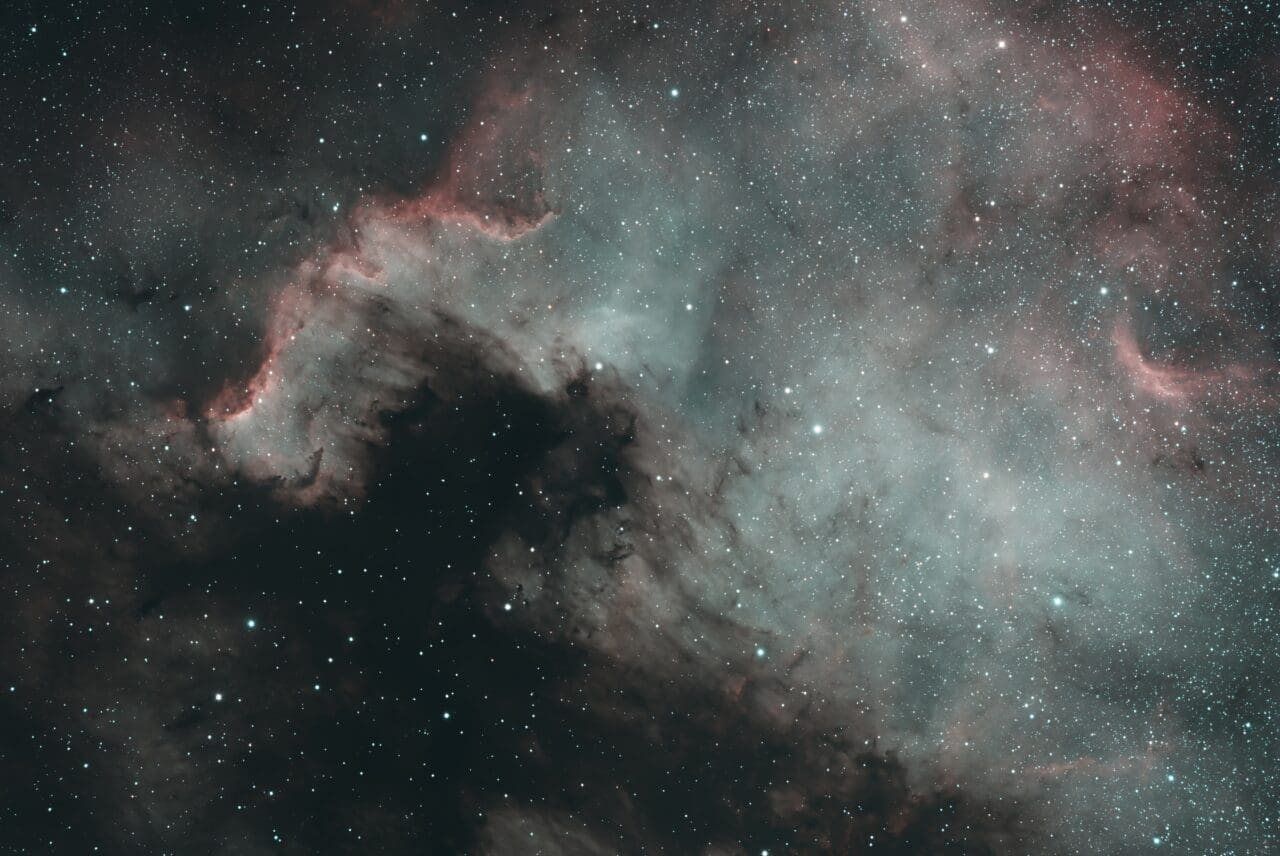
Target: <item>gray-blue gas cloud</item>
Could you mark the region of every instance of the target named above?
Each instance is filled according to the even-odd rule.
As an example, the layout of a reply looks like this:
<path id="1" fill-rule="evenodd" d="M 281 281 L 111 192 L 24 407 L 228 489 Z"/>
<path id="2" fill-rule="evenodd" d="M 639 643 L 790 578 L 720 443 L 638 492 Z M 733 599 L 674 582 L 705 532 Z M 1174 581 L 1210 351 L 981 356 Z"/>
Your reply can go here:
<path id="1" fill-rule="evenodd" d="M 1209 34 L 1209 9 L 966 2 L 744 3 L 594 6 L 334 1 L 306 6 L 147 9 L 135 19 L 41 7 L 12 11 L 2 104 L 32 120 L 1 145 L 5 436 L 0 445 L 0 556 L 6 581 L 1 754 L 14 767 L 0 812 L 14 852 L 400 853 L 1266 853 L 1276 845 L 1276 434 L 1277 113 L 1274 10 L 1222 10 L 1235 28 Z"/>

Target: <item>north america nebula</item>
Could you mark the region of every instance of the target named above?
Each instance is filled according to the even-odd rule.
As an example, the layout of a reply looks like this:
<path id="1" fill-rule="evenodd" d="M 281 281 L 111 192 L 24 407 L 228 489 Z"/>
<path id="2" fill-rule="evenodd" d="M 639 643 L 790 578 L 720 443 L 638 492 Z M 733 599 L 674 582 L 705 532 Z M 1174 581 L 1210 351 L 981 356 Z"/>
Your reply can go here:
<path id="1" fill-rule="evenodd" d="M 195 854 L 1264 854 L 1280 850 L 1280 53 L 1280 7 L 1263 2 L 810 0 L 602 3 L 351 0 L 111 3 L 18 1 L 3 10 L 0 156 L 0 575 L 0 845 L 6 853 Z"/>

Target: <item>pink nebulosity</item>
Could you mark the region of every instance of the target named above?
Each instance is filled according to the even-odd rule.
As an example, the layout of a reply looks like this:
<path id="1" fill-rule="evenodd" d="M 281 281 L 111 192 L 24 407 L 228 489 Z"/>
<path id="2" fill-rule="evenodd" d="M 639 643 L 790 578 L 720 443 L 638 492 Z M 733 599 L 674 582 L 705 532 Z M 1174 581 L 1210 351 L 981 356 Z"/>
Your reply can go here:
<path id="1" fill-rule="evenodd" d="M 540 109 L 531 84 L 516 89 L 502 83 L 489 85 L 467 125 L 460 131 L 438 175 L 419 195 L 393 200 L 370 199 L 362 208 L 363 216 L 390 222 L 411 223 L 428 221 L 462 223 L 493 239 L 511 241 L 539 228 L 555 215 L 547 203 L 542 183 L 543 166 Z"/>
<path id="2" fill-rule="evenodd" d="M 1163 366 L 1144 357 L 1138 345 L 1136 337 L 1128 324 L 1118 322 L 1113 331 L 1112 340 L 1117 361 L 1123 372 L 1137 389 L 1148 395 L 1169 401 L 1184 403 L 1204 392 L 1204 382 L 1194 371 Z"/>
<path id="3" fill-rule="evenodd" d="M 1266 367 L 1235 361 L 1220 368 L 1198 368 L 1163 365 L 1143 355 L 1130 324 L 1120 321 L 1113 328 L 1112 339 L 1117 364 L 1136 389 L 1149 396 L 1182 405 L 1213 399 L 1248 407 L 1269 407 L 1275 405 L 1276 399 L 1271 389 L 1275 371 Z"/>
<path id="4" fill-rule="evenodd" d="M 278 370 L 285 348 L 304 323 L 304 307 L 299 289 L 292 286 L 282 291 L 273 308 L 262 350 L 263 355 L 251 376 L 244 380 L 229 379 L 204 409 L 205 418 L 213 422 L 225 422 L 242 419 L 250 413 L 282 380 Z"/>
<path id="5" fill-rule="evenodd" d="M 309 260 L 298 266 L 280 291 L 270 312 L 259 361 L 248 377 L 229 379 L 201 411 L 209 422 L 229 426 L 232 422 L 243 441 L 246 423 L 253 422 L 253 431 L 276 431 L 282 421 L 296 428 L 305 423 L 306 444 L 317 450 L 291 499 L 309 505 L 333 487 L 334 473 L 327 468 L 346 465 L 343 478 L 351 476 L 351 463 L 332 450 L 342 443 L 341 434 L 317 427 L 302 378 L 290 376 L 311 363 L 312 349 L 324 353 L 370 346 L 371 330 L 346 327 L 344 306 L 358 306 L 370 297 L 370 288 L 388 289 L 387 268 L 399 269 L 439 239 L 442 228 L 457 224 L 474 239 L 510 242 L 536 230 L 554 215 L 544 200 L 538 124 L 529 89 L 492 87 L 448 153 L 443 168 L 421 193 L 405 198 L 367 197 L 351 209 L 345 228 Z M 267 479 L 298 464 L 298 456 L 276 455 L 267 462 L 242 449 Z M 309 330 L 305 344 L 297 344 L 301 331 L 310 325 L 317 329 Z M 295 346 L 307 348 L 306 354 L 290 354 Z M 390 291 L 378 300 L 395 300 L 395 293 Z"/>

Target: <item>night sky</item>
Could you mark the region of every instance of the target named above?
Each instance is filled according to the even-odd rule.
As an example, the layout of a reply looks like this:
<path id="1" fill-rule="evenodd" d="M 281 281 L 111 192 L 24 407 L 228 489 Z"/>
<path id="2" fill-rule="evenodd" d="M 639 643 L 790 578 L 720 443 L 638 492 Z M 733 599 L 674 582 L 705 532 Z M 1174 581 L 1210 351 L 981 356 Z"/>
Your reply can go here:
<path id="1" fill-rule="evenodd" d="M 2 854 L 692 854 L 1266 854 L 1280 851 L 1280 9 L 1272 0 L 843 0 L 628 2 L 336 0 L 10 2 L 0 12 L 0 846 Z"/>

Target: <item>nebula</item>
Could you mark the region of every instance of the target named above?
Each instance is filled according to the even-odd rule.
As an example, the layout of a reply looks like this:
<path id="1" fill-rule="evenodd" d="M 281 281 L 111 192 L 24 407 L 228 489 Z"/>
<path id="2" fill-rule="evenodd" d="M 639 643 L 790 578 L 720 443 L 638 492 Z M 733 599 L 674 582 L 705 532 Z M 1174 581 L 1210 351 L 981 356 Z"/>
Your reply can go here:
<path id="1" fill-rule="evenodd" d="M 1 826 L 12 853 L 942 854 L 1267 853 L 1277 846 L 1277 479 L 1276 231 L 1279 19 L 1259 6 L 1011 3 L 998 0 L 614 5 L 327 0 L 294 6 L 152 4 L 125 16 L 94 4 L 13 6 L 0 95 L 15 123 L 0 143 L 0 296 L 3 324 L 0 565 L 6 582 L 0 675 Z"/>

